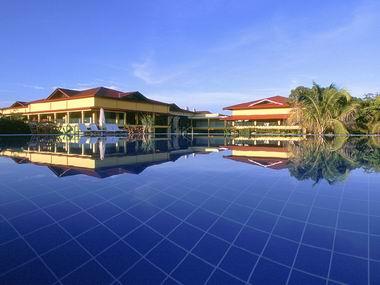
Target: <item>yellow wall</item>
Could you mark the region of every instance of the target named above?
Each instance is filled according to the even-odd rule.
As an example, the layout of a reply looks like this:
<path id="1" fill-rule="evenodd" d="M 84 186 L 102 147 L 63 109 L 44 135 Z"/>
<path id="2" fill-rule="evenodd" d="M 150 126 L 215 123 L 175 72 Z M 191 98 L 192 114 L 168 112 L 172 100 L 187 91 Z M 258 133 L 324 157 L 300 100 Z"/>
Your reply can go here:
<path id="1" fill-rule="evenodd" d="M 255 109 L 247 110 L 249 109 L 243 110 L 232 110 L 232 114 L 233 116 L 250 115 L 263 115 L 282 114 L 289 114 L 292 109 L 290 108 L 270 108 L 266 109 Z"/>
<path id="2" fill-rule="evenodd" d="M 87 109 L 95 107 L 99 108 L 110 109 L 120 109 L 124 110 L 148 112 L 165 113 L 165 114 L 169 113 L 169 106 L 159 104 L 141 103 L 104 98 L 91 97 L 89 98 L 82 98 L 67 100 L 46 102 L 34 103 L 30 104 L 27 108 L 12 108 L 4 109 L 0 112 L 5 115 L 17 114 L 21 114 L 49 112 L 65 112 L 65 110 L 76 109 Z"/>
<path id="3" fill-rule="evenodd" d="M 290 157 L 290 153 L 289 152 L 285 152 L 267 151 L 252 151 L 236 150 L 232 150 L 232 155 L 235 156 L 255 157 L 268 158 L 288 158 Z"/>
<path id="4" fill-rule="evenodd" d="M 114 109 L 121 109 L 133 111 L 153 112 L 162 113 L 169 113 L 169 106 L 157 104 L 141 103 L 132 102 L 128 101 L 115 100 L 106 98 L 95 98 L 95 106 L 99 108 L 103 108 L 105 109 L 109 108 Z"/>

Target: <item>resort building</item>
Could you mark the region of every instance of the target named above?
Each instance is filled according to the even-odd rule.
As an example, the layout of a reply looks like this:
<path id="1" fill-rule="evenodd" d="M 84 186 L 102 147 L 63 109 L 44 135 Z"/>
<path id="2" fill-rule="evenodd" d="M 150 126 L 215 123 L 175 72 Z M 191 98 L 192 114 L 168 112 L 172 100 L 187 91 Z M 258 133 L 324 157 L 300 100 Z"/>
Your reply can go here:
<path id="1" fill-rule="evenodd" d="M 63 127 L 69 125 L 75 128 L 80 123 L 86 124 L 97 123 L 99 119 L 100 108 L 104 108 L 106 123 L 118 124 L 121 127 L 134 127 L 143 125 L 141 120 L 145 113 L 154 117 L 153 130 L 158 133 L 163 132 L 171 132 L 179 128 L 181 119 L 185 119 L 193 113 L 182 109 L 174 104 L 169 104 L 149 99 L 139 92 L 123 92 L 103 87 L 99 87 L 81 91 L 58 88 L 45 99 L 28 102 L 24 102 L 18 101 L 7 108 L 0 109 L 0 114 L 5 116 L 16 115 L 22 116 L 30 122 L 54 122 Z M 189 122 L 184 122 L 185 127 Z"/>
<path id="2" fill-rule="evenodd" d="M 287 120 L 292 109 L 288 102 L 288 98 L 281 96 L 275 96 L 254 101 L 243 103 L 223 108 L 225 110 L 229 110 L 232 112 L 231 116 L 224 118 L 228 123 L 228 127 L 233 131 L 240 131 L 245 130 L 251 132 L 267 131 L 266 132 L 282 130 L 280 131 L 285 131 L 300 130 L 301 128 L 297 126 L 292 126 L 287 123 Z"/>
<path id="3" fill-rule="evenodd" d="M 226 121 L 223 119 L 227 116 L 222 114 L 216 113 L 212 113 L 208 111 L 194 111 L 192 115 L 189 117 L 191 120 L 191 132 L 201 134 L 217 134 L 215 133 L 223 134 L 226 129 Z"/>

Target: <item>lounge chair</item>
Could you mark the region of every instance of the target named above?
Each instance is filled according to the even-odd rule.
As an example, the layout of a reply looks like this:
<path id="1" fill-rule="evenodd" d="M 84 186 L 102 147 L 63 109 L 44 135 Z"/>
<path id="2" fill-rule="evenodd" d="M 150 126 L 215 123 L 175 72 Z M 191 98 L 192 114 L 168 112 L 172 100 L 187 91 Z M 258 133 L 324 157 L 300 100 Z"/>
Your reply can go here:
<path id="1" fill-rule="evenodd" d="M 91 137 L 89 141 L 90 144 L 96 144 L 98 142 L 99 138 L 100 137 Z"/>
<path id="2" fill-rule="evenodd" d="M 118 137 L 110 136 L 108 138 L 107 136 L 105 143 L 108 144 L 116 144 L 119 140 L 119 138 Z"/>
<path id="3" fill-rule="evenodd" d="M 80 145 L 88 143 L 89 139 L 90 138 L 86 136 L 82 136 L 81 138 L 80 136 L 79 144 L 82 144 Z"/>
<path id="4" fill-rule="evenodd" d="M 91 134 L 97 135 L 101 135 L 103 131 L 98 128 L 96 124 L 90 124 L 89 128 L 90 127 Z"/>
<path id="5" fill-rule="evenodd" d="M 126 132 L 125 130 L 121 130 L 116 124 L 106 124 L 106 131 L 107 133 L 118 134 L 125 134 Z"/>
<path id="6" fill-rule="evenodd" d="M 85 135 L 91 133 L 91 131 L 87 128 L 85 124 L 79 124 L 79 132 Z"/>

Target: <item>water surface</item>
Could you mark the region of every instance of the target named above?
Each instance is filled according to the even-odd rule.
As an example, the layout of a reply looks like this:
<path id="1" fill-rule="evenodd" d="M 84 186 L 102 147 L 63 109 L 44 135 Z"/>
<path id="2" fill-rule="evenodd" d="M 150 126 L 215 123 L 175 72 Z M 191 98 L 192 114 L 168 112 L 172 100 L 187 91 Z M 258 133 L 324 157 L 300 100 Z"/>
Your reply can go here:
<path id="1" fill-rule="evenodd" d="M 296 284 L 379 284 L 380 278 L 380 138 L 309 138 L 259 137 L 248 139 L 216 137 L 203 137 L 143 138 L 139 140 L 126 138 L 0 137 L 0 284 Z"/>

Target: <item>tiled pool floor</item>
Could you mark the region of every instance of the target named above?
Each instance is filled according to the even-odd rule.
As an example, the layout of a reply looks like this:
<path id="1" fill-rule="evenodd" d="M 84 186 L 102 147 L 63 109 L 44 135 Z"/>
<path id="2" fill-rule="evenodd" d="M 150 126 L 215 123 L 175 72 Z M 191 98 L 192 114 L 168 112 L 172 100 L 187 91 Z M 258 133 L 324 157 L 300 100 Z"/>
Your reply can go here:
<path id="1" fill-rule="evenodd" d="M 7 284 L 272 284 L 380 284 L 380 175 L 356 170 L 343 182 L 330 185 L 323 181 L 315 185 L 309 181 L 298 181 L 289 175 L 288 170 L 272 170 L 223 159 L 224 152 L 186 159 L 149 168 L 139 175 L 123 175 L 102 179 L 80 176 L 56 178 L 45 167 L 32 165 L 17 165 L 4 158 L 0 158 L 0 284 Z"/>

